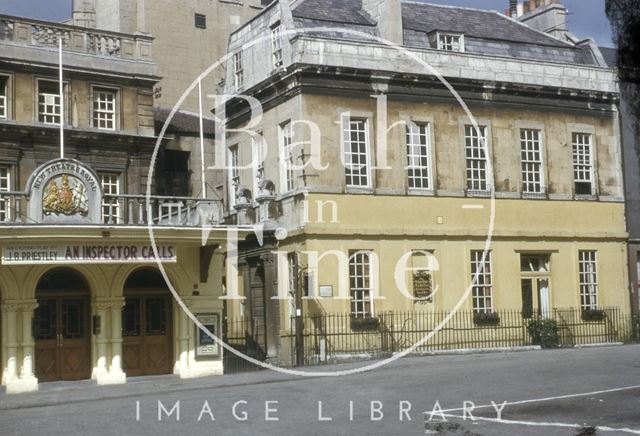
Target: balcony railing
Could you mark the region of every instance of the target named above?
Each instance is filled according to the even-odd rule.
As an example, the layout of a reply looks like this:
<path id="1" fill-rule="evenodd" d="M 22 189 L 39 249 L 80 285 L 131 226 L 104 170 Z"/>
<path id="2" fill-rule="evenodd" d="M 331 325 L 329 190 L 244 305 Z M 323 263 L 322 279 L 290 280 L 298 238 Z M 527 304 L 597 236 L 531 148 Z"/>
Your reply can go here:
<path id="1" fill-rule="evenodd" d="M 156 226 L 191 227 L 221 225 L 223 218 L 223 206 L 221 200 L 186 197 L 152 196 L 148 197 L 144 195 L 103 195 L 101 208 L 102 224 L 112 226 L 145 226 L 151 224 Z M 40 224 L 28 215 L 28 198 L 25 192 L 8 191 L 0 193 L 0 225 L 29 225 Z M 55 224 L 64 225 L 64 221 Z"/>
<path id="2" fill-rule="evenodd" d="M 0 42 L 9 42 L 26 45 L 44 47 L 58 47 L 58 42 L 61 37 L 64 49 L 68 51 L 75 51 L 100 56 L 146 60 L 151 61 L 152 37 L 145 35 L 133 35 L 55 23 L 5 15 L 0 15 Z"/>

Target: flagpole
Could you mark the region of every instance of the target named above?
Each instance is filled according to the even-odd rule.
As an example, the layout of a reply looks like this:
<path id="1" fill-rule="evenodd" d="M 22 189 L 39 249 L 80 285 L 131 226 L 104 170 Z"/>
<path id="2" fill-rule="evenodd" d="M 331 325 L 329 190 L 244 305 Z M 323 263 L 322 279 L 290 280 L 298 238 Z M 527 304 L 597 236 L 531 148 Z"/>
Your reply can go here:
<path id="1" fill-rule="evenodd" d="M 64 105 L 63 80 L 62 55 L 63 42 L 62 39 L 62 34 L 60 34 L 59 39 L 59 86 L 60 108 L 60 157 L 64 159 L 64 116 L 65 112 Z"/>
<path id="2" fill-rule="evenodd" d="M 198 91 L 199 113 L 200 144 L 201 166 L 202 195 L 202 199 L 206 199 L 206 192 L 205 169 L 204 142 L 203 121 L 202 95 L 201 84 L 201 77 L 198 80 Z"/>

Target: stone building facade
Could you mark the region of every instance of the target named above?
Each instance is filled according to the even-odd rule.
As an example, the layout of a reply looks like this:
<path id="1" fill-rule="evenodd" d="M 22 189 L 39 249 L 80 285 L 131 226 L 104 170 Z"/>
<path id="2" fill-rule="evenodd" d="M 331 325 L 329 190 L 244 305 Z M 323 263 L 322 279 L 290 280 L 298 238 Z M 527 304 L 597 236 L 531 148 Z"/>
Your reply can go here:
<path id="1" fill-rule="evenodd" d="M 586 313 L 613 306 L 629 314 L 625 209 L 616 76 L 592 42 L 546 34 L 501 13 L 396 0 L 325 2 L 318 0 L 276 1 L 230 37 L 225 91 L 259 99 L 263 112 L 257 123 L 244 96 L 228 103 L 226 111 L 230 128 L 251 130 L 226 136 L 228 214 L 239 223 L 260 222 L 277 232 L 277 282 L 267 282 L 257 310 L 277 313 L 279 331 L 289 330 L 293 315 L 342 313 L 357 318 L 397 311 L 437 312 L 458 308 L 480 314 L 509 309 L 543 316 L 564 308 Z M 257 307 L 246 292 L 254 292 L 252 282 L 239 287 L 248 298 L 229 309 L 239 317 Z M 262 328 L 253 328 L 262 339 L 270 340 Z M 556 5 L 541 5 L 555 14 Z M 266 349 L 275 350 L 284 344 L 277 342 Z M 278 360 L 276 350 L 266 356 Z M 317 159 L 320 169 L 308 163 Z M 253 276 L 249 269 L 240 278 Z"/>
<path id="2" fill-rule="evenodd" d="M 101 384 L 125 382 L 127 375 L 174 373 L 184 377 L 222 373 L 221 348 L 201 335 L 179 305 L 178 300 L 216 333 L 219 329 L 223 306 L 221 300 L 222 253 L 217 249 L 227 238 L 218 226 L 222 217 L 220 202 L 162 192 L 165 175 L 151 165 L 156 144 L 153 90 L 159 80 L 153 60 L 154 39 L 147 35 L 107 31 L 0 15 L 0 245 L 3 253 L 0 268 L 1 335 L 0 362 L 3 383 L 9 393 L 37 390 L 39 382 L 91 378 Z M 59 95 L 58 40 L 63 39 L 63 102 Z M 201 226 L 210 228 L 210 238 L 202 242 Z M 149 238 L 149 226 L 155 227 L 156 250 Z M 64 148 L 60 140 L 60 122 L 64 123 Z"/>

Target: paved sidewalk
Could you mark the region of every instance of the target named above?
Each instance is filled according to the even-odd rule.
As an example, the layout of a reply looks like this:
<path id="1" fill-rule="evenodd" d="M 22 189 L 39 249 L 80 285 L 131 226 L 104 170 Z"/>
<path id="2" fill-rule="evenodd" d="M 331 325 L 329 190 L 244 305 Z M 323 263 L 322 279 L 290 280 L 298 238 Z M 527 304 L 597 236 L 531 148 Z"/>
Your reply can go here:
<path id="1" fill-rule="evenodd" d="M 60 405 L 112 399 L 128 398 L 132 396 L 153 395 L 186 391 L 205 390 L 260 384 L 285 382 L 302 379 L 303 376 L 285 374 L 271 370 L 262 370 L 252 372 L 186 379 L 181 379 L 175 375 L 128 377 L 126 384 L 99 386 L 92 380 L 50 382 L 40 384 L 38 392 L 7 395 L 3 386 L 0 392 L 0 411 Z M 523 353 L 538 353 L 539 349 L 524 348 L 509 350 L 474 350 L 458 351 L 451 353 L 404 357 L 374 371 L 390 367 L 396 368 L 418 364 L 445 363 L 447 359 L 454 360 L 466 359 L 471 361 L 487 354 L 502 354 L 506 356 Z M 376 361 L 363 361 L 341 364 L 296 368 L 291 368 L 309 373 L 336 371 L 362 367 L 373 363 Z M 571 350 L 544 350 L 550 353 L 563 353 Z M 304 376 L 305 379 L 317 379 L 323 376 Z"/>

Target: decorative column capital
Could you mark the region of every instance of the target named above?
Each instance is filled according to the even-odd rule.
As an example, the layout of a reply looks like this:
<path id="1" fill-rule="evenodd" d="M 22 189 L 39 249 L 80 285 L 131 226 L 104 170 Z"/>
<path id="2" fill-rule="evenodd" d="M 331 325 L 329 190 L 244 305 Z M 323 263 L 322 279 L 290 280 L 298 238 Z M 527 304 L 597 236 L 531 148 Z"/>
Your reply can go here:
<path id="1" fill-rule="evenodd" d="M 124 297 L 116 297 L 114 298 L 101 298 L 97 299 L 92 302 L 92 307 L 98 310 L 121 310 L 125 303 Z"/>
<path id="2" fill-rule="evenodd" d="M 5 301 L 1 308 L 4 313 L 27 312 L 33 312 L 38 306 L 37 300 L 33 299 L 26 300 L 5 300 Z"/>

